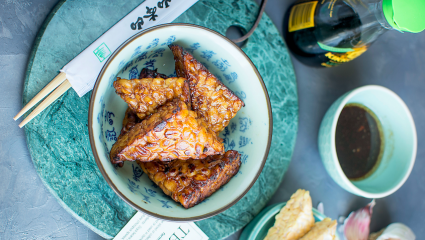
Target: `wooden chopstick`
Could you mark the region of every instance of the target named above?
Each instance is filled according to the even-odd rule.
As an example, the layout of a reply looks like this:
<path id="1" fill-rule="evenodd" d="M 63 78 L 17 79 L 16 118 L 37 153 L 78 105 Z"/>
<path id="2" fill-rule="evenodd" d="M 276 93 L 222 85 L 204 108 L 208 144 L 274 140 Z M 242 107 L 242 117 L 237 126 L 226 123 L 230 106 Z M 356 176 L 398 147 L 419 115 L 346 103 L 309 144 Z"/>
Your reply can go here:
<path id="1" fill-rule="evenodd" d="M 62 72 L 61 72 L 32 99 L 13 119 L 16 121 L 19 118 L 26 112 L 45 97 L 56 88 L 66 80 L 66 74 Z"/>
<path id="2" fill-rule="evenodd" d="M 68 90 L 71 86 L 70 82 L 66 79 L 64 80 L 62 84 L 58 87 L 42 102 L 19 124 L 20 129 L 24 126 L 41 112 L 46 108 L 53 102 L 56 100 Z"/>

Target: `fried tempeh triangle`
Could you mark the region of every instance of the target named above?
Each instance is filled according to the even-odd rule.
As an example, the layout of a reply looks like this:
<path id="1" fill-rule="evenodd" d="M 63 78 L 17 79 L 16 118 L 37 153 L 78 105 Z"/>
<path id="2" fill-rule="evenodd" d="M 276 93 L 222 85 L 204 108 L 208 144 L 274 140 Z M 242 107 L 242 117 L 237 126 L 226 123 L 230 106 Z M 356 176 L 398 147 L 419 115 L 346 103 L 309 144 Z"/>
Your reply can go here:
<path id="1" fill-rule="evenodd" d="M 332 240 L 335 238 L 335 234 L 337 225 L 336 219 L 332 221 L 330 218 L 326 218 L 320 222 L 316 222 L 309 232 L 299 240 Z"/>
<path id="2" fill-rule="evenodd" d="M 274 226 L 270 228 L 267 235 L 263 240 L 296 240 L 303 236 L 311 229 L 314 224 L 314 219 L 312 209 L 312 201 L 308 191 L 300 189 L 292 195 L 290 199 L 287 203 L 276 216 L 276 220 Z"/>
<path id="3" fill-rule="evenodd" d="M 185 78 L 189 80 L 192 109 L 200 115 L 208 125 L 209 128 L 218 133 L 224 129 L 229 123 L 229 122 L 244 105 L 243 101 L 239 98 L 189 53 L 181 47 L 177 45 L 169 45 L 174 55 L 176 72 L 178 77 Z"/>
<path id="4" fill-rule="evenodd" d="M 118 138 L 117 142 L 113 146 L 110 153 L 110 159 L 113 164 L 119 163 L 125 161 L 132 161 L 136 160 L 143 161 L 150 161 L 154 160 L 169 161 L 175 159 L 186 160 L 190 158 L 201 159 L 211 155 L 224 154 L 224 147 L 222 141 L 215 133 L 208 129 L 202 119 L 198 119 L 195 112 L 188 110 L 187 105 L 182 101 L 178 99 L 173 100 L 158 108 L 158 111 L 137 124 L 126 133 Z"/>
<path id="5" fill-rule="evenodd" d="M 122 138 L 121 137 L 138 123 L 142 121 L 137 115 L 134 111 L 131 110 L 131 108 L 127 108 L 123 122 L 121 132 L 118 138 Z M 139 79 L 146 78 L 166 78 L 168 77 L 164 74 L 158 73 L 156 68 L 154 71 L 147 68 L 143 68 L 139 76 Z M 124 163 L 122 162 L 117 165 L 120 167 L 122 167 Z"/>
<path id="6" fill-rule="evenodd" d="M 222 186 L 226 184 L 238 171 L 241 164 L 240 155 L 237 151 L 229 150 L 223 155 L 210 156 L 204 159 L 195 160 L 191 159 L 185 161 L 181 160 L 177 160 L 169 162 L 151 161 L 153 162 L 137 162 L 142 169 L 149 177 L 153 181 L 162 189 L 165 194 L 170 196 L 175 201 L 181 203 L 183 207 L 188 208 L 192 207 L 201 202 L 207 197 L 211 195 Z"/>
<path id="7" fill-rule="evenodd" d="M 201 202 L 230 180 L 238 171 L 241 164 L 240 155 L 237 151 L 230 150 L 223 155 L 210 156 L 201 160 L 181 160 L 177 159 L 170 162 L 157 161 L 147 162 L 137 162 L 152 181 L 153 181 L 168 195 L 176 201 L 182 204 L 185 208 L 189 208 Z M 128 108 L 123 122 L 123 127 L 120 136 L 124 134 L 141 121 L 133 111 Z"/>
<path id="8" fill-rule="evenodd" d="M 138 123 L 140 123 L 142 120 L 138 118 L 137 114 L 133 112 L 130 108 L 127 108 L 125 115 L 123 120 L 122 127 L 120 134 L 118 137 L 118 139 L 120 138 L 131 129 Z M 116 164 L 116 166 L 121 167 L 124 165 L 124 162 L 120 162 Z"/>
<path id="9" fill-rule="evenodd" d="M 187 80 L 183 78 L 169 78 L 165 79 L 161 78 L 147 78 L 130 80 L 117 78 L 117 79 L 113 84 L 117 94 L 124 100 L 133 111 L 137 113 L 138 117 L 142 119 L 156 111 L 158 107 L 175 98 L 179 98 L 180 99 L 190 106 L 190 99 L 189 86 Z"/>

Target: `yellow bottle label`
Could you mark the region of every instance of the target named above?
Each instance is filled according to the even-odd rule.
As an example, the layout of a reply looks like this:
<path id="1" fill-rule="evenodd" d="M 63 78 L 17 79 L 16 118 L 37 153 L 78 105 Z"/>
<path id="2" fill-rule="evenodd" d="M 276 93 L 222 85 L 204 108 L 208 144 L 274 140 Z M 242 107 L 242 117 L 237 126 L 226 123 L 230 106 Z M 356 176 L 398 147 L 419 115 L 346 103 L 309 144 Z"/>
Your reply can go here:
<path id="1" fill-rule="evenodd" d="M 290 13 L 288 31 L 291 32 L 295 31 L 312 27 L 314 27 L 314 16 L 316 7 L 318 3 L 318 1 L 313 1 L 311 2 L 303 3 L 293 6 Z"/>
<path id="2" fill-rule="evenodd" d="M 330 60 L 328 62 L 320 64 L 323 66 L 326 67 L 331 67 L 339 65 L 343 63 L 348 62 L 356 58 L 362 54 L 367 50 L 367 46 L 357 48 L 353 48 L 354 51 L 349 52 L 345 53 L 341 53 L 329 52 L 324 55 Z"/>

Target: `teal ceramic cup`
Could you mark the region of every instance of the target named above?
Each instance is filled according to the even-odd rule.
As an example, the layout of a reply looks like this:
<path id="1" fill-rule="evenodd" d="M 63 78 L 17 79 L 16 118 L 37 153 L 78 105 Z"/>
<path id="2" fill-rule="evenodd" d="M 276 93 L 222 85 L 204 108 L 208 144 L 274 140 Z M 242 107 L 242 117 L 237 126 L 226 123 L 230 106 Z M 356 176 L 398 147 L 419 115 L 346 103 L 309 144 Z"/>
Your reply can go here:
<path id="1" fill-rule="evenodd" d="M 329 174 L 341 187 L 350 192 L 357 195 L 368 198 L 381 198 L 391 194 L 400 188 L 407 179 L 413 167 L 415 161 L 417 149 L 417 138 L 415 125 L 410 112 L 406 105 L 399 96 L 390 90 L 381 86 L 369 85 L 352 90 L 342 96 L 329 108 L 322 121 L 318 138 L 319 151 L 324 165 Z M 357 103 L 365 106 L 374 112 L 381 124 L 384 143 L 383 148 L 382 157 L 378 166 L 372 174 L 363 180 L 355 181 L 349 180 L 345 175 L 338 160 L 335 144 L 335 136 L 336 128 L 339 116 L 344 106 L 351 103 Z"/>

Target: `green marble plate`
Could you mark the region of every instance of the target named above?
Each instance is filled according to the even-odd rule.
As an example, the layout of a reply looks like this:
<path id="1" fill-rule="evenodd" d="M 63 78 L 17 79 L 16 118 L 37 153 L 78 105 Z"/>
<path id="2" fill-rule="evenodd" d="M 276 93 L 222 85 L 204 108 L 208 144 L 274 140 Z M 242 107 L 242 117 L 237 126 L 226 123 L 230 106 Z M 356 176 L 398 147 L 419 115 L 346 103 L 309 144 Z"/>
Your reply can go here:
<path id="1" fill-rule="evenodd" d="M 113 238 L 136 212 L 116 195 L 103 178 L 95 162 L 90 146 L 88 131 L 88 112 L 90 93 L 81 98 L 72 90 L 71 89 L 25 127 L 28 146 L 36 169 L 45 185 L 67 211 L 94 231 L 105 238 Z M 289 164 L 293 152 L 297 130 L 298 114 L 297 87 L 293 69 L 286 46 L 279 33 L 269 18 L 264 14 L 260 24 L 243 49 L 255 65 L 262 76 L 269 93 L 273 115 L 273 137 L 268 159 L 260 176 L 249 192 L 234 206 L 222 213 L 213 217 L 195 223 L 212 239 L 222 239 L 242 228 L 258 214 L 277 189 Z M 58 72 L 68 62 L 116 22 L 142 2 L 138 0 L 129 0 L 125 1 L 107 0 L 75 1 L 69 0 L 60 2 L 48 17 L 38 34 L 28 66 L 23 95 L 24 104 L 34 97 Z M 224 1 L 210 0 L 201 0 L 186 12 L 174 21 L 194 24 L 204 26 L 224 34 L 229 26 L 236 25 L 248 30 L 253 25 L 258 11 L 258 5 L 252 0 L 228 0 Z"/>

